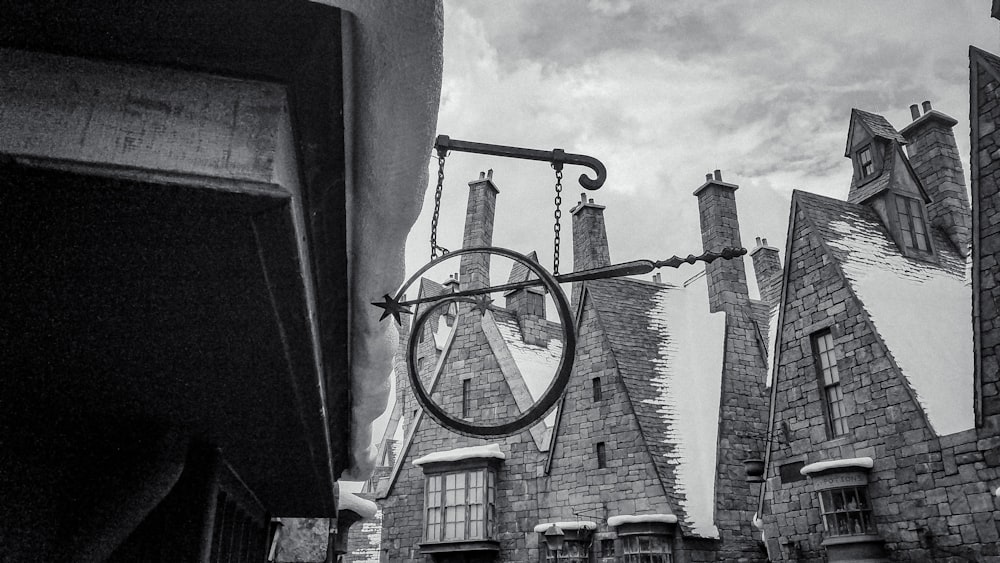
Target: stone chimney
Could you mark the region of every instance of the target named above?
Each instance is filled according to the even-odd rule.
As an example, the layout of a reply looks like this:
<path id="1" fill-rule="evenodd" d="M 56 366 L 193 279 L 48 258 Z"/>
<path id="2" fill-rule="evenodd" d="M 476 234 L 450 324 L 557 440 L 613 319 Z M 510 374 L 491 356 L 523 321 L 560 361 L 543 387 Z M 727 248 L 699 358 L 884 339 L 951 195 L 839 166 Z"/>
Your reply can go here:
<path id="1" fill-rule="evenodd" d="M 931 224 L 943 230 L 962 256 L 967 256 L 972 227 L 971 210 L 963 170 L 952 127 L 957 124 L 957 120 L 932 108 L 928 100 L 923 104 L 923 115 L 915 104 L 910 107 L 914 121 L 900 131 L 908 143 L 906 147 L 910 162 L 932 201 L 927 208 Z"/>
<path id="2" fill-rule="evenodd" d="M 573 237 L 574 271 L 578 271 L 611 265 L 605 224 L 603 213 L 605 206 L 595 204 L 592 198 L 588 200 L 585 193 L 582 193 L 580 202 L 570 210 L 573 217 Z"/>
<path id="3" fill-rule="evenodd" d="M 492 181 L 492 168 L 488 173 L 480 172 L 479 178 L 469 183 L 469 193 L 462 248 L 485 247 L 492 246 L 496 199 L 499 190 Z M 487 253 L 461 255 L 460 263 L 459 282 L 462 290 L 484 288 L 489 286 L 490 257 Z"/>
<path id="4" fill-rule="evenodd" d="M 610 265 L 611 261 L 604 218 L 603 214 L 605 206 L 595 204 L 593 199 L 588 199 L 586 193 L 581 193 L 581 201 L 570 210 L 573 217 L 573 239 L 574 271 L 580 271 Z M 572 292 L 571 301 L 574 306 L 579 302 L 583 282 L 572 283 Z"/>
<path id="5" fill-rule="evenodd" d="M 545 310 L 545 289 L 541 286 L 532 286 L 525 288 L 507 291 L 503 294 L 506 300 L 505 308 L 516 315 L 524 342 L 533 345 L 546 345 L 548 341 L 547 333 L 544 328 Z M 509 276 L 508 283 L 516 283 L 538 278 L 525 265 L 519 262 L 515 262 Z M 527 257 L 537 264 L 538 260 L 536 252 L 531 252 Z"/>
<path id="6" fill-rule="evenodd" d="M 750 252 L 753 263 L 754 270 L 762 301 L 768 305 L 769 309 L 776 307 L 780 298 L 782 278 L 782 266 L 779 255 L 779 249 L 767 245 L 767 238 L 756 237 L 756 248 Z"/>
<path id="7" fill-rule="evenodd" d="M 738 185 L 722 182 L 721 170 L 715 170 L 714 174 L 706 174 L 706 182 L 694 191 L 694 195 L 698 197 L 700 221 L 704 251 L 719 251 L 727 247 L 740 248 L 741 244 L 735 196 Z M 709 290 L 710 312 L 732 311 L 749 297 L 743 259 L 741 257 L 730 260 L 719 259 L 706 266 Z"/>
<path id="8" fill-rule="evenodd" d="M 534 286 L 526 288 L 506 291 L 504 295 L 506 302 L 505 308 L 509 311 L 514 312 L 519 319 L 526 317 L 544 317 L 545 311 L 544 297 L 545 291 L 542 286 Z M 517 283 L 538 278 L 524 265 L 519 262 L 515 262 L 511 270 L 508 281 L 509 284 Z M 533 251 L 527 257 L 537 263 L 537 253 Z"/>

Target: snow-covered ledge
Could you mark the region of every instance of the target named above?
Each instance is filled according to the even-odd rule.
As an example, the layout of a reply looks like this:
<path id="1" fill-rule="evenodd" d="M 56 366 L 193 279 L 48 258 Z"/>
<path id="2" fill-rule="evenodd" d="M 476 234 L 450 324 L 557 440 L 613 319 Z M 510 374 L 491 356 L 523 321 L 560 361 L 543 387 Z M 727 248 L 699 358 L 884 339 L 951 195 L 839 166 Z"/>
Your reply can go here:
<path id="1" fill-rule="evenodd" d="M 362 519 L 374 517 L 377 511 L 377 505 L 373 502 L 349 492 L 347 492 L 340 488 L 338 499 L 338 512 L 348 510 L 353 512 L 361 517 Z"/>
<path id="2" fill-rule="evenodd" d="M 385 411 L 390 396 L 390 375 L 398 338 L 396 324 L 379 320 L 379 312 L 370 303 L 396 291 L 404 278 L 404 247 L 406 238 L 420 211 L 428 177 L 427 157 L 435 139 L 443 69 L 443 9 L 441 0 L 414 0 L 403 2 L 388 0 L 313 0 L 351 12 L 354 31 L 346 48 L 350 53 L 351 85 L 345 85 L 345 116 L 349 152 L 347 202 L 349 248 L 351 355 L 351 408 L 350 463 L 342 478 L 365 481 L 373 472 L 377 448 L 372 442 L 372 422 Z"/>
<path id="3" fill-rule="evenodd" d="M 646 514 L 644 515 L 618 515 L 608 518 L 608 524 L 612 527 L 618 527 L 625 524 L 652 523 L 676 524 L 678 520 L 675 514 Z"/>
<path id="4" fill-rule="evenodd" d="M 433 463 L 446 462 L 453 462 L 471 459 L 487 459 L 492 458 L 502 460 L 506 459 L 505 455 L 500 449 L 499 444 L 490 444 L 486 445 L 458 448 L 441 452 L 436 452 L 425 455 L 417 459 L 412 462 L 414 466 L 420 466 Z"/>
<path id="5" fill-rule="evenodd" d="M 534 533 L 543 533 L 553 525 L 564 531 L 573 530 L 586 530 L 591 531 L 596 529 L 597 527 L 596 523 L 592 521 L 567 521 L 565 522 L 547 522 L 538 524 L 534 528 Z"/>
<path id="6" fill-rule="evenodd" d="M 837 460 L 829 460 L 810 464 L 800 468 L 800 472 L 803 476 L 837 470 L 845 471 L 854 470 L 868 470 L 872 468 L 874 464 L 873 459 L 869 457 L 861 457 Z"/>

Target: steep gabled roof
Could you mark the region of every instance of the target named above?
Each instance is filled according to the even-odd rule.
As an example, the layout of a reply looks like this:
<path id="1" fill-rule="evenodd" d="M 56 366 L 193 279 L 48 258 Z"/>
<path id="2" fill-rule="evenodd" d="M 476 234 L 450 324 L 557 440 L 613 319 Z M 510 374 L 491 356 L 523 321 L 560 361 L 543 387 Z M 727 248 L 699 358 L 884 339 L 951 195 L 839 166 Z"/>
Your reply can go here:
<path id="1" fill-rule="evenodd" d="M 891 141 L 894 140 L 902 145 L 908 144 L 906 140 L 883 116 L 858 109 L 853 107 L 849 128 L 845 153 L 845 157 L 850 157 L 852 144 L 853 140 L 855 123 L 861 123 L 873 137 Z"/>
<path id="2" fill-rule="evenodd" d="M 801 210 L 848 283 L 923 409 L 929 423 L 940 436 L 974 427 L 971 305 L 972 301 L 966 261 L 951 248 L 945 235 L 936 228 L 931 229 L 936 242 L 937 262 L 906 257 L 887 232 L 876 213 L 868 207 L 803 192 L 795 191 L 792 205 Z"/>
<path id="3" fill-rule="evenodd" d="M 506 366 L 501 360 L 501 368 L 517 399 L 516 382 L 511 380 L 521 379 L 531 398 L 520 407 L 524 409 L 540 399 L 549 385 L 557 370 L 563 349 L 561 328 L 557 323 L 541 320 L 539 328 L 546 333 L 548 341 L 547 347 L 526 343 L 515 313 L 494 307 L 491 311 L 493 322 L 503 340 L 505 351 L 494 350 L 498 357 L 507 352 L 513 361 L 514 366 Z M 554 411 L 542 420 L 546 430 L 551 430 L 555 417 Z M 545 445 L 539 449 L 547 449 L 547 439 L 541 442 Z M 492 335 L 487 329 L 487 339 Z"/>
<path id="4" fill-rule="evenodd" d="M 616 279 L 587 282 L 587 290 L 609 342 L 648 449 L 672 507 L 681 519 L 681 526 L 686 533 L 707 537 L 719 537 L 714 521 L 718 417 L 721 393 L 726 320 L 724 313 L 709 314 L 707 281 L 699 277 L 685 287 L 667 286 L 630 279 Z"/>
<path id="5" fill-rule="evenodd" d="M 897 170 L 895 162 L 901 162 L 910 179 L 915 185 L 925 203 L 931 203 L 930 198 L 899 143 L 891 140 L 888 147 L 884 152 L 882 166 L 878 175 L 861 186 L 852 186 L 847 200 L 852 203 L 862 203 L 897 185 L 899 180 L 896 176 Z"/>
<path id="6" fill-rule="evenodd" d="M 517 283 L 537 278 L 525 264 L 519 261 L 514 261 L 511 271 L 509 275 L 508 284 Z M 537 264 L 538 259 L 536 251 L 532 251 L 527 257 Z M 527 288 L 531 291 L 542 293 L 545 290 L 540 286 Z M 511 295 L 515 290 L 504 291 L 504 296 Z"/>

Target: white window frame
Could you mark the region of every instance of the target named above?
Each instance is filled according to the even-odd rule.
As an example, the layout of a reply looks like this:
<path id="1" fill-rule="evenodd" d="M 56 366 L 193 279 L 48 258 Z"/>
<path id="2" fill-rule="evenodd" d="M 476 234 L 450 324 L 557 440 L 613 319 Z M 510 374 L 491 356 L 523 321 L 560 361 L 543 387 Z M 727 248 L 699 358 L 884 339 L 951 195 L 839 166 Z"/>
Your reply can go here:
<path id="1" fill-rule="evenodd" d="M 437 543 L 486 540 L 492 540 L 495 535 L 495 506 L 496 474 L 493 468 L 486 466 L 479 466 L 456 470 L 436 471 L 425 475 L 423 533 L 424 543 Z"/>

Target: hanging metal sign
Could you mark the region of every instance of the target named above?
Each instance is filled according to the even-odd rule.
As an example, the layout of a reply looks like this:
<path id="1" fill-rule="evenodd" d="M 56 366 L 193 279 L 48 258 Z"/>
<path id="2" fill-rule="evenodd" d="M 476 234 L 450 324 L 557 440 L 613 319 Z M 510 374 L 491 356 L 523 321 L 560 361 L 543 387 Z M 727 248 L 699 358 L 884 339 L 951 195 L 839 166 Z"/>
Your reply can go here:
<path id="1" fill-rule="evenodd" d="M 639 260 L 576 272 L 559 274 L 560 212 L 562 168 L 564 164 L 585 165 L 596 173 L 595 180 L 581 174 L 579 181 L 584 188 L 595 191 L 606 181 L 606 169 L 600 161 L 589 156 L 567 153 L 559 149 L 544 151 L 454 140 L 442 135 L 436 141 L 439 168 L 431 235 L 431 261 L 413 274 L 393 296 L 386 294 L 381 302 L 371 303 L 384 310 L 381 319 L 391 317 L 401 325 L 401 314 L 413 314 L 412 306 L 431 305 L 420 312 L 413 321 L 407 352 L 408 375 L 415 396 L 424 411 L 442 425 L 461 434 L 478 437 L 492 437 L 513 435 L 535 424 L 553 408 L 568 384 L 576 351 L 577 337 L 569 302 L 559 284 L 645 274 L 662 267 L 676 268 L 683 264 L 710 263 L 717 259 L 731 259 L 747 254 L 745 248 L 730 248 L 683 258 L 676 256 L 661 261 Z M 435 308 L 455 303 L 470 303 L 484 316 L 490 308 L 489 294 L 542 286 L 552 298 L 560 321 L 562 336 L 562 352 L 553 378 L 540 398 L 513 420 L 497 424 L 477 424 L 450 414 L 432 400 L 429 392 L 425 389 L 417 368 L 417 335 L 431 317 Z M 549 162 L 556 171 L 556 181 L 553 272 L 549 273 L 532 259 L 512 250 L 496 247 L 466 248 L 451 252 L 437 244 L 436 236 L 444 174 L 444 162 L 449 150 Z M 445 261 L 473 253 L 484 253 L 500 256 L 521 263 L 538 278 L 483 288 L 468 289 L 446 294 L 405 300 L 406 292 L 429 270 Z"/>

